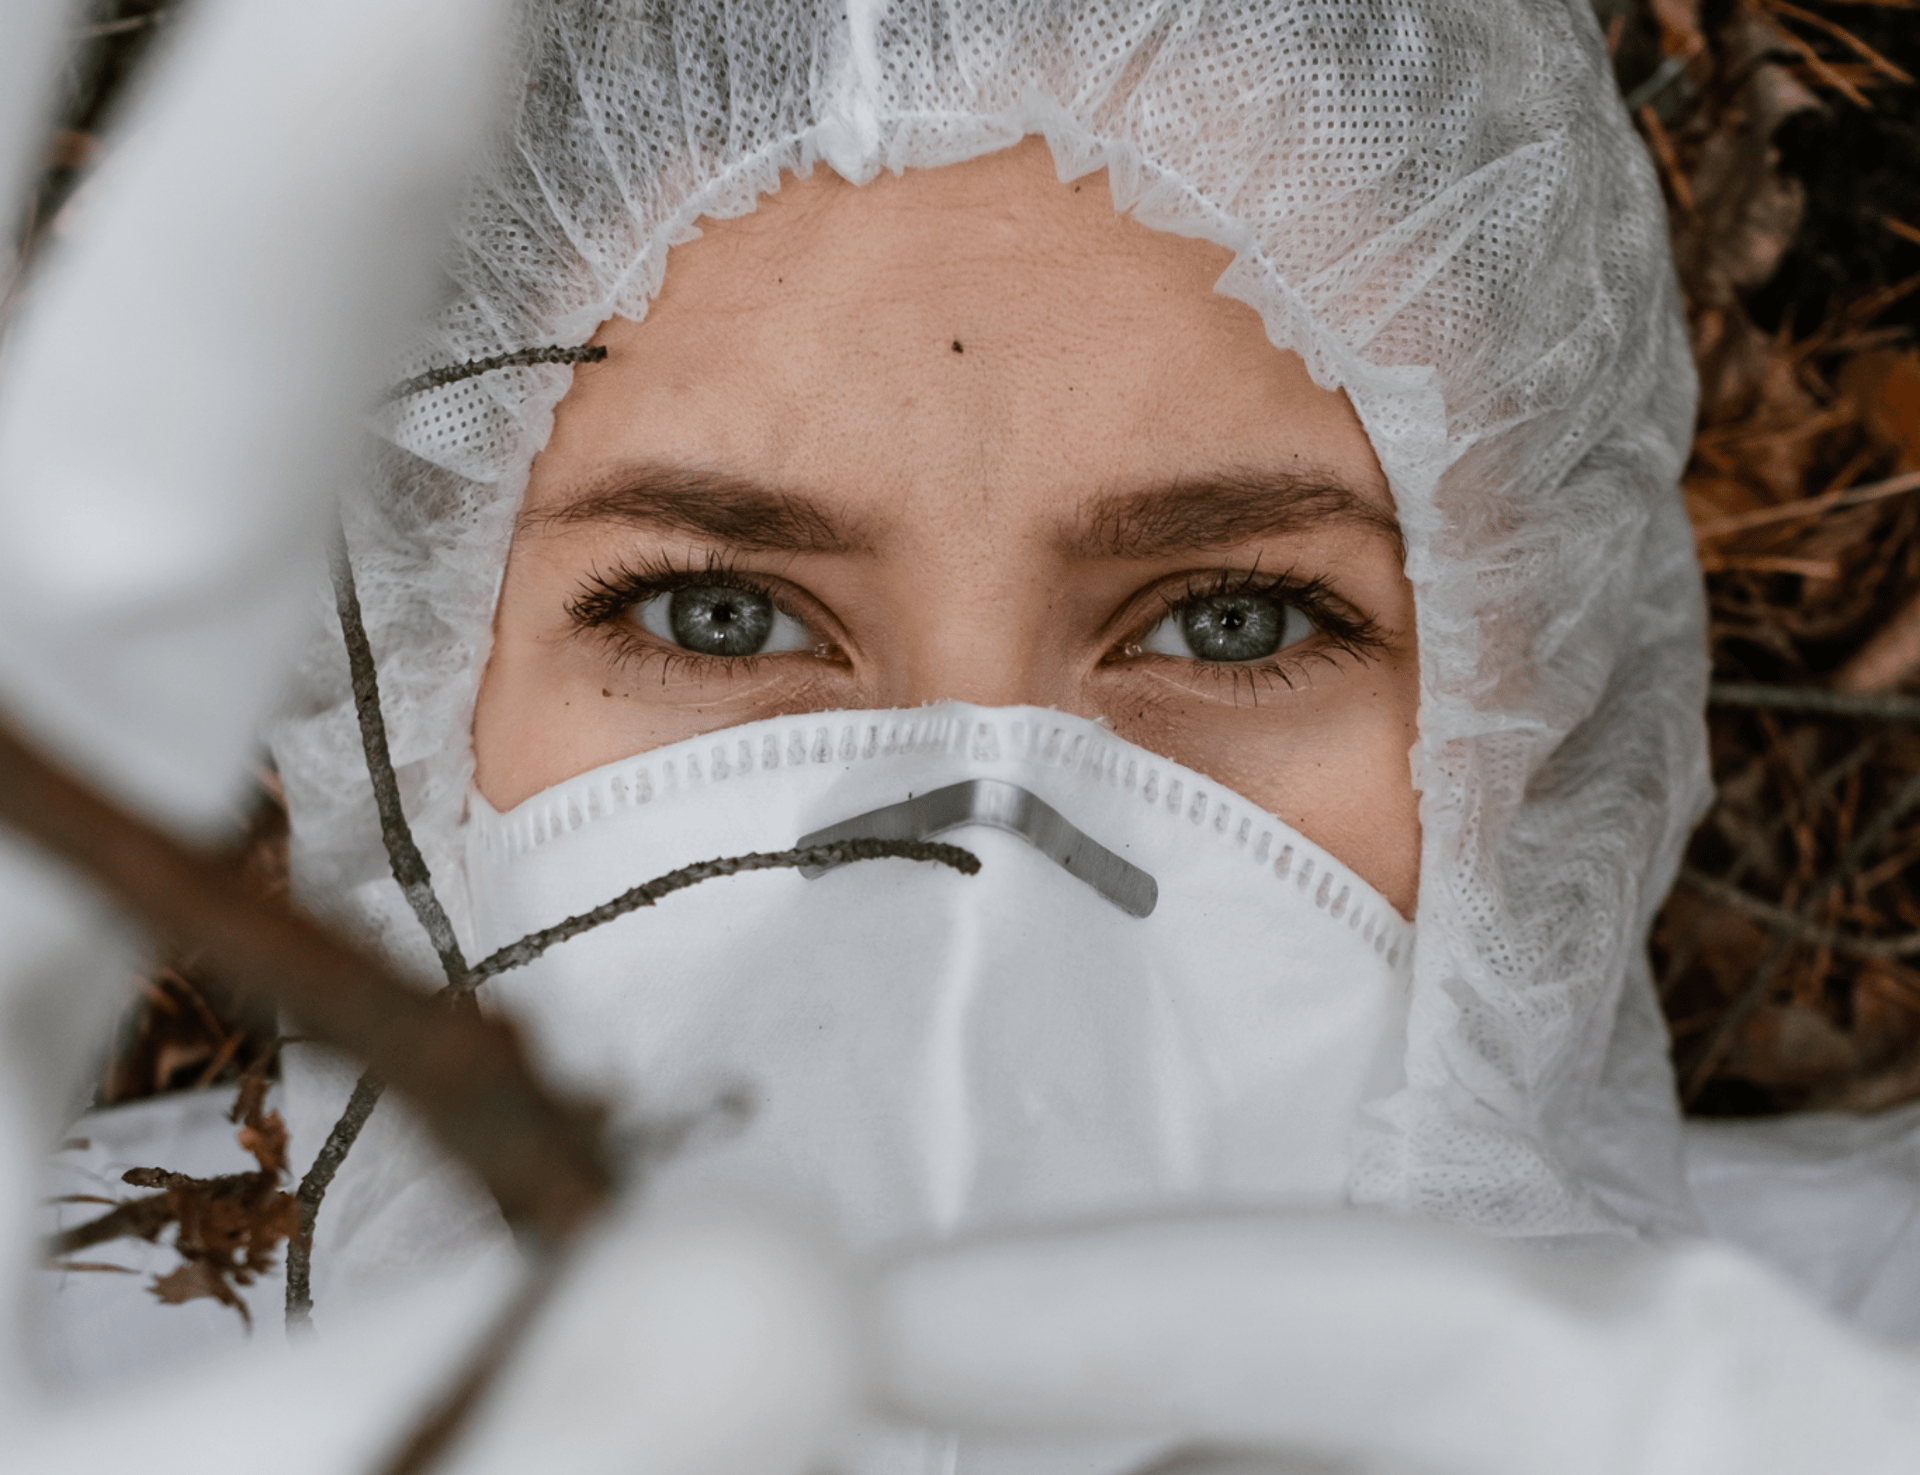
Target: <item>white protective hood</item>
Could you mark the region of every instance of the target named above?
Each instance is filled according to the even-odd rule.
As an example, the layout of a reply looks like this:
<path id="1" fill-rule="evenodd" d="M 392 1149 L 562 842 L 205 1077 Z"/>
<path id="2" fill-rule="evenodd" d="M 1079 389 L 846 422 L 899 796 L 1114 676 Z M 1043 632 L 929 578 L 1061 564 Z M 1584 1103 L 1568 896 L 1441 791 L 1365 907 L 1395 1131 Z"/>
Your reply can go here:
<path id="1" fill-rule="evenodd" d="M 1423 690 L 1413 776 L 1422 791 L 1423 850 L 1403 1084 L 1373 1109 L 1351 1182 L 1354 1200 L 1522 1237 L 1665 1232 L 1690 1226 L 1664 1035 L 1643 956 L 1646 931 L 1705 796 L 1703 601 L 1677 482 L 1690 434 L 1694 388 L 1656 181 L 1624 114 L 1587 0 L 1235 0 L 1231 3 L 703 3 L 561 0 L 534 7 L 511 139 L 471 195 L 459 228 L 452 301 L 402 374 L 588 338 L 608 316 L 643 317 L 674 246 L 823 161 L 851 180 L 957 162 L 1042 135 L 1064 180 L 1105 169 L 1118 210 L 1235 252 L 1218 290 L 1257 309 L 1273 341 L 1352 399 L 1393 489 L 1416 593 Z M 392 449 L 348 500 L 348 530 L 404 797 L 434 874 L 459 876 L 472 767 L 468 730 L 514 512 L 571 371 L 541 366 L 496 372 L 409 397 L 388 414 Z M 405 952 L 425 949 L 387 874 L 336 629 L 316 646 L 273 744 L 293 809 L 298 884 Z"/>

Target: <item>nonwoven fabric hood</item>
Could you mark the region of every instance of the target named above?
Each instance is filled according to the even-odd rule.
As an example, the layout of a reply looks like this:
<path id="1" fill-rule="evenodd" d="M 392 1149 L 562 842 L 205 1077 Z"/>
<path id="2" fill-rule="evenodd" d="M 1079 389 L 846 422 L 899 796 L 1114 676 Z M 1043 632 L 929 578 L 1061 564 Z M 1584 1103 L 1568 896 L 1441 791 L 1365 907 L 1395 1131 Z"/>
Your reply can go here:
<path id="1" fill-rule="evenodd" d="M 1393 489 L 1417 601 L 1423 696 L 1413 765 L 1424 833 L 1403 1086 L 1378 1107 L 1357 1152 L 1356 1200 L 1523 1237 L 1666 1232 L 1690 1226 L 1666 1043 L 1644 958 L 1645 934 L 1706 795 L 1704 603 L 1677 481 L 1690 437 L 1694 385 L 1657 182 L 1624 113 L 1587 0 L 1240 0 L 1210 3 L 630 3 L 554 0 L 529 8 L 514 117 L 458 220 L 451 301 L 396 376 L 589 338 L 609 316 L 644 317 L 672 247 L 823 162 L 850 180 L 961 161 L 1042 136 L 1064 181 L 1104 170 L 1116 206 L 1153 228 L 1213 240 L 1235 254 L 1216 289 L 1258 310 L 1271 340 L 1353 402 Z M 459 876 L 472 763 L 468 731 L 514 513 L 571 371 L 536 364 L 415 393 L 385 412 L 385 446 L 346 500 L 347 533 L 380 676 L 389 740 L 417 838 L 436 876 Z M 293 811 L 296 881 L 310 896 L 401 953 L 425 952 L 386 869 L 336 627 L 317 640 L 272 743 Z"/>

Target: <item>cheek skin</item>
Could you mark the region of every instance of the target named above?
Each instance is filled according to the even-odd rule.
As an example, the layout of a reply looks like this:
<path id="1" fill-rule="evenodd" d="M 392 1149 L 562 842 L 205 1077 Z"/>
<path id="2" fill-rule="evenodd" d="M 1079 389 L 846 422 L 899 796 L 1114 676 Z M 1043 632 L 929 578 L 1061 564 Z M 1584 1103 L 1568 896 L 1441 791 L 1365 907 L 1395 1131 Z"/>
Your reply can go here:
<path id="1" fill-rule="evenodd" d="M 1418 795 L 1412 788 L 1408 755 L 1417 735 L 1413 711 L 1392 679 L 1371 682 L 1363 700 L 1341 703 L 1337 711 L 1318 716 L 1301 715 L 1281 730 L 1236 713 L 1223 722 L 1217 705 L 1201 702 L 1173 683 L 1146 678 L 1133 699 L 1102 711 L 1120 737 L 1203 773 L 1274 814 L 1342 860 L 1378 891 L 1405 917 L 1413 916 L 1418 885 Z"/>

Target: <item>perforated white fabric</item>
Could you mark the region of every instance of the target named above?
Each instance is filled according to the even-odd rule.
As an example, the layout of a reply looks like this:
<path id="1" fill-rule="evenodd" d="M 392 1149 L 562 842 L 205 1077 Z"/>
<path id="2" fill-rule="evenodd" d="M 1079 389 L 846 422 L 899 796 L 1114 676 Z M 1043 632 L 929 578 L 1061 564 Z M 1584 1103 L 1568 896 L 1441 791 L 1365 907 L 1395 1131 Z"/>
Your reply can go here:
<path id="1" fill-rule="evenodd" d="M 1106 169 L 1115 204 L 1153 227 L 1214 240 L 1236 254 L 1218 289 L 1260 311 L 1272 340 L 1351 397 L 1394 489 L 1418 603 L 1424 700 L 1414 764 L 1424 833 L 1407 1086 L 1378 1109 L 1353 1187 L 1356 1199 L 1523 1236 L 1661 1230 L 1688 1223 L 1666 1046 L 1641 955 L 1647 926 L 1705 794 L 1703 608 L 1677 485 L 1694 398 L 1657 185 L 1623 114 L 1586 0 L 1232 0 L 1228 3 L 684 3 L 548 0 L 528 26 L 523 99 L 498 163 L 473 191 L 459 230 L 452 303 L 400 374 L 540 345 L 583 343 L 609 315 L 643 316 L 674 245 L 822 160 L 850 179 L 959 161 L 1041 134 L 1066 179 Z M 384 429 L 393 446 L 349 499 L 348 526 L 404 792 L 433 870 L 454 875 L 471 764 L 467 734 L 513 512 L 569 370 L 504 370 L 404 401 Z M 297 870 L 308 891 L 373 919 L 394 914 L 335 631 L 318 643 L 274 744 L 294 810 Z"/>

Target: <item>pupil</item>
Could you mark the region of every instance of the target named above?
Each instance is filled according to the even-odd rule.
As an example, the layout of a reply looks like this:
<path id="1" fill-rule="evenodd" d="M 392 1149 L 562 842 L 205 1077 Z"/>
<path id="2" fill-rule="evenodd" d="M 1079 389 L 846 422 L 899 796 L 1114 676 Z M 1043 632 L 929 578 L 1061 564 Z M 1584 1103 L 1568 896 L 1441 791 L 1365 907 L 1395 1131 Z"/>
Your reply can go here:
<path id="1" fill-rule="evenodd" d="M 1287 607 L 1272 599 L 1257 595 L 1229 594 L 1202 599 L 1181 609 L 1179 617 L 1183 635 L 1192 654 L 1198 659 L 1221 662 L 1242 662 L 1270 656 L 1280 648 Z"/>
<path id="2" fill-rule="evenodd" d="M 773 629 L 775 610 L 766 597 L 747 590 L 715 586 L 698 586 L 674 591 L 668 603 L 668 619 L 675 641 L 688 651 L 712 656 L 737 657 L 754 655 L 766 645 Z"/>

